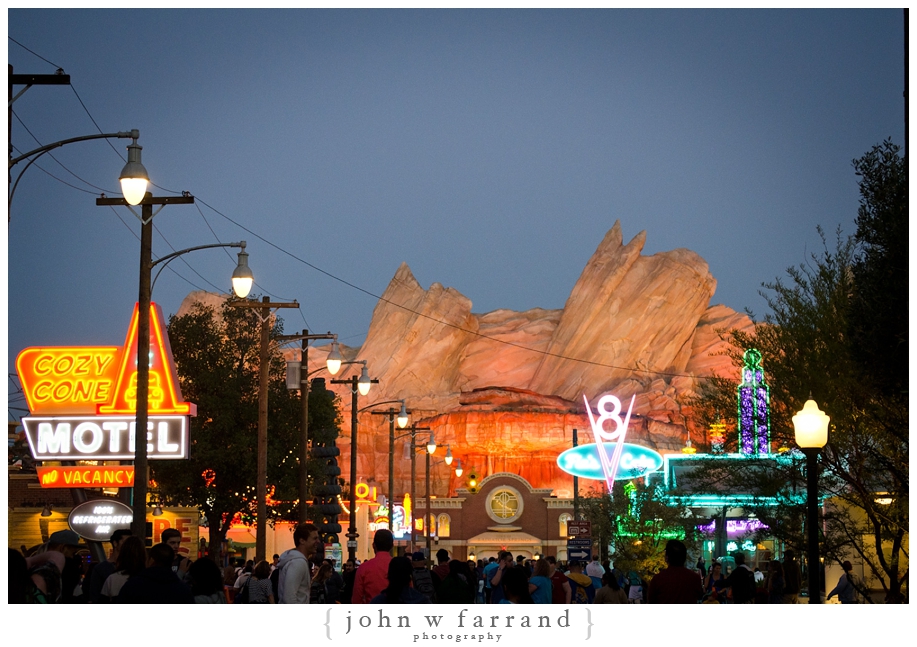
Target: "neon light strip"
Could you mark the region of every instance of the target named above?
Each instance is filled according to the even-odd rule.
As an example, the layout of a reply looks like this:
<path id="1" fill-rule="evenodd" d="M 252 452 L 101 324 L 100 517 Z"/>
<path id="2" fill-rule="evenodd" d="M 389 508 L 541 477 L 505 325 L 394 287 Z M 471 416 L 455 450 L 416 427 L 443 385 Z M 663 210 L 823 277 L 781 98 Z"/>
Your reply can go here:
<path id="1" fill-rule="evenodd" d="M 583 396 L 597 448 L 597 452 L 599 456 L 608 489 L 611 493 L 614 480 L 614 470 L 612 470 L 600 433 L 601 427 L 597 426 L 591 408 L 585 394 Z M 614 455 L 618 454 L 616 445 Z"/>
<path id="2" fill-rule="evenodd" d="M 624 446 L 624 442 L 635 399 L 633 394 L 627 414 L 623 423 L 618 415 L 620 411 L 620 401 L 612 395 L 604 395 L 597 404 L 597 408 L 601 414 L 597 422 L 594 417 L 588 401 L 584 393 L 584 400 L 595 440 L 596 450 L 599 456 L 609 493 L 611 493 Z M 607 418 L 616 422 L 615 432 L 609 434 L 605 433 L 602 426 Z M 605 440 L 616 440 L 615 449 L 610 460 L 603 444 Z M 614 402 L 614 410 L 610 413 L 604 406 L 605 402 Z"/>
<path id="3" fill-rule="evenodd" d="M 617 442 L 612 460 L 612 470 L 611 479 L 614 480 L 620 461 L 624 446 L 625 437 L 628 427 L 633 405 L 635 400 L 635 395 L 633 395 L 622 427 Z M 611 492 L 610 487 L 608 492 Z"/>

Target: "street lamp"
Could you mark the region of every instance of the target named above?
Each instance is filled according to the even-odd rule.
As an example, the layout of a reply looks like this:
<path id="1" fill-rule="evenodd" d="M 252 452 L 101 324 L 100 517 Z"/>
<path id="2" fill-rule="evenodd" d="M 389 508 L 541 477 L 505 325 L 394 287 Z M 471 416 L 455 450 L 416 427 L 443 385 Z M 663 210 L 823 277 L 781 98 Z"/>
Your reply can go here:
<path id="1" fill-rule="evenodd" d="M 807 508 L 806 522 L 807 528 L 807 555 L 809 604 L 821 604 L 818 535 L 818 455 L 820 450 L 827 442 L 830 417 L 820 410 L 810 395 L 802 410 L 793 416 L 796 442 L 806 457 L 807 494 L 806 498 Z"/>
<path id="2" fill-rule="evenodd" d="M 387 417 L 389 422 L 389 459 L 388 488 L 389 528 L 394 529 L 394 457 L 395 427 L 396 420 L 400 429 L 404 429 L 408 422 L 409 418 L 409 413 L 406 409 L 404 400 L 392 401 L 391 403 L 400 402 L 401 406 L 400 411 L 396 412 L 396 410 L 392 408 L 382 411 L 372 411 L 371 415 L 383 415 Z M 372 406 L 377 406 L 385 403 L 377 403 Z"/>
<path id="3" fill-rule="evenodd" d="M 378 379 L 373 379 L 369 377 L 366 360 L 356 360 L 341 363 L 346 364 L 362 363 L 363 367 L 359 378 L 355 375 L 346 380 L 332 380 L 331 384 L 349 384 L 352 395 L 350 477 L 350 505 L 349 524 L 347 536 L 347 541 L 349 559 L 355 560 L 358 534 L 356 530 L 356 490 L 355 486 L 357 482 L 357 441 L 358 419 L 358 396 L 368 394 L 373 383 L 378 383 Z"/>
<path id="4" fill-rule="evenodd" d="M 410 451 L 411 467 L 411 488 L 410 495 L 412 503 L 412 510 L 410 522 L 411 538 L 410 550 L 413 552 L 416 543 L 414 511 L 416 507 L 415 487 L 416 479 L 416 454 L 418 450 L 425 451 L 425 510 L 424 525 L 426 540 L 425 541 L 428 557 L 431 549 L 430 520 L 430 488 L 431 466 L 430 457 L 436 452 L 437 448 L 443 446 L 437 444 L 431 429 L 419 427 L 412 425 L 410 432 L 400 437 L 410 436 L 411 442 L 409 446 L 405 444 L 405 449 Z M 421 432 L 430 432 L 430 437 L 425 447 L 417 445 L 416 435 Z M 451 446 L 446 445 L 447 453 L 442 462 L 449 466 L 453 461 Z M 461 476 L 463 472 L 460 461 L 458 461 L 455 468 L 456 477 Z"/>
<path id="5" fill-rule="evenodd" d="M 137 142 L 140 133 L 137 133 L 132 142 L 128 147 L 128 160 L 119 177 L 123 195 L 128 204 L 134 206 L 140 204 L 146 193 L 149 181 L 147 172 L 141 161 L 141 154 L 142 148 Z"/>
<path id="6" fill-rule="evenodd" d="M 424 529 L 427 558 L 431 559 L 432 541 L 431 531 L 433 526 L 430 513 L 431 507 L 430 482 L 431 474 L 431 456 L 439 445 L 435 444 L 432 433 L 431 432 L 430 441 L 427 445 L 425 454 L 426 468 L 426 481 L 425 514 Z M 451 452 L 451 448 L 447 445 L 447 453 L 442 462 L 449 466 L 454 461 Z M 458 465 L 456 468 L 457 476 L 461 474 Z"/>
<path id="7" fill-rule="evenodd" d="M 97 198 L 96 206 L 141 206 L 141 213 L 138 217 L 141 222 L 138 320 L 137 367 L 135 442 L 135 478 L 133 494 L 133 510 L 132 533 L 138 536 L 144 536 L 148 482 L 147 444 L 144 440 L 148 426 L 149 388 L 149 360 L 150 327 L 152 256 L 152 235 L 153 205 L 161 206 L 156 213 L 166 205 L 177 204 L 194 204 L 194 197 L 187 194 L 173 197 L 155 197 L 146 192 L 138 197 L 137 192 L 140 186 L 140 180 L 147 174 L 140 159 L 141 147 L 136 143 L 140 133 L 133 131 L 129 134 L 134 141 L 128 148 L 129 162 L 122 171 L 121 176 L 124 198 Z"/>
<path id="8" fill-rule="evenodd" d="M 267 514 L 266 498 L 267 492 L 267 439 L 269 384 L 269 355 L 271 310 L 282 308 L 299 308 L 298 302 L 271 302 L 269 297 L 263 296 L 261 302 L 244 299 L 230 301 L 229 305 L 233 307 L 258 309 L 261 322 L 261 332 L 259 352 L 259 388 L 256 469 L 257 524 L 256 531 L 256 559 L 260 560 L 266 558 L 266 536 Z"/>
<path id="9" fill-rule="evenodd" d="M 410 431 L 396 438 L 410 437 L 410 445 L 404 445 L 405 450 L 410 452 L 411 468 L 410 490 L 411 510 L 409 522 L 410 536 L 410 551 L 413 552 L 415 547 L 415 520 L 416 498 L 415 494 L 416 474 L 416 450 L 417 452 L 416 437 L 417 433 L 431 431 L 430 428 L 418 427 L 413 423 Z"/>
<path id="10" fill-rule="evenodd" d="M 155 283 L 162 271 L 171 261 L 180 256 L 193 251 L 211 248 L 242 248 L 238 255 L 237 265 L 232 276 L 233 293 L 240 298 L 244 298 L 248 295 L 253 281 L 253 277 L 247 262 L 248 255 L 245 251 L 247 241 L 242 241 L 235 243 L 219 243 L 197 246 L 177 251 L 162 257 L 151 263 L 151 268 L 157 265 L 162 264 L 153 279 L 150 290 L 155 289 Z M 237 279 L 237 274 L 247 274 L 248 278 Z"/>

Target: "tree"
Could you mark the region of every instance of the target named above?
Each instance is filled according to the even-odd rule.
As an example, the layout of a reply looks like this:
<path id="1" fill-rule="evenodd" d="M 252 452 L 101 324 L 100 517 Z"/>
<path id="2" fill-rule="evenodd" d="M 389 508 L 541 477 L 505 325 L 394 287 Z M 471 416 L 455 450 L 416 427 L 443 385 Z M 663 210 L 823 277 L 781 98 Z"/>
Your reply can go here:
<path id="1" fill-rule="evenodd" d="M 855 239 L 857 244 L 855 261 L 853 265 L 854 291 L 851 302 L 850 333 L 854 359 L 862 376 L 869 379 L 885 396 L 897 401 L 906 396 L 908 388 L 908 320 L 907 298 L 909 259 L 907 208 L 907 175 L 906 160 L 900 156 L 900 148 L 887 140 L 853 163 L 856 173 L 860 178 L 860 201 Z M 900 405 L 892 409 L 900 413 Z"/>
<path id="2" fill-rule="evenodd" d="M 613 496 L 602 489 L 594 489 L 581 499 L 580 505 L 584 518 L 591 522 L 593 536 L 598 539 L 602 555 L 609 544 L 613 547 L 612 559 L 615 567 L 625 572 L 634 571 L 648 581 L 666 566 L 664 551 L 666 542 L 671 539 L 679 539 L 685 542 L 690 551 L 696 548 L 693 527 L 698 522 L 691 518 L 687 508 L 681 501 L 665 491 L 661 483 L 646 484 L 644 479 L 638 478 L 624 483 L 616 483 Z"/>
<path id="3" fill-rule="evenodd" d="M 210 536 L 211 557 L 219 561 L 219 550 L 234 519 L 240 518 L 247 523 L 254 523 L 258 416 L 260 319 L 255 309 L 230 307 L 226 301 L 217 313 L 210 307 L 197 303 L 189 314 L 180 317 L 170 316 L 168 331 L 184 399 L 197 405 L 197 416 L 191 418 L 189 459 L 185 461 L 151 461 L 151 470 L 164 503 L 197 507 L 206 518 Z M 269 364 L 268 459 L 269 496 L 283 498 L 272 485 L 295 481 L 298 470 L 299 410 L 298 396 L 286 389 L 284 360 L 276 345 L 272 345 Z M 272 338 L 282 334 L 282 321 L 276 319 L 271 334 Z M 284 508 L 282 504 L 268 506 L 269 515 L 279 516 Z"/>
<path id="4" fill-rule="evenodd" d="M 792 416 L 799 411 L 810 394 L 831 418 L 828 443 L 820 456 L 820 494 L 828 499 L 820 554 L 838 563 L 854 555 L 863 563 L 869 578 L 886 592 L 886 601 L 902 601 L 902 587 L 907 578 L 908 482 L 907 329 L 907 240 L 905 166 L 896 146 L 887 141 L 852 163 L 860 178 L 861 197 L 856 237 L 844 238 L 838 230 L 836 247 L 812 255 L 809 263 L 787 270 L 788 278 L 765 284 L 763 295 L 771 311 L 748 335 L 734 330 L 723 335 L 734 344 L 731 355 L 739 368 L 744 349 L 757 348 L 762 354 L 771 385 L 772 450 L 794 447 Z M 698 482 L 716 482 L 767 494 L 786 503 L 775 508 L 748 506 L 771 527 L 770 532 L 804 554 L 803 514 L 799 493 L 805 491 L 799 462 L 791 451 L 783 461 L 771 461 L 766 469 L 754 471 L 730 469 L 728 463 L 697 474 Z M 734 383 L 725 379 L 708 380 L 701 398 L 694 403 L 701 423 L 711 424 L 716 416 L 735 412 Z"/>

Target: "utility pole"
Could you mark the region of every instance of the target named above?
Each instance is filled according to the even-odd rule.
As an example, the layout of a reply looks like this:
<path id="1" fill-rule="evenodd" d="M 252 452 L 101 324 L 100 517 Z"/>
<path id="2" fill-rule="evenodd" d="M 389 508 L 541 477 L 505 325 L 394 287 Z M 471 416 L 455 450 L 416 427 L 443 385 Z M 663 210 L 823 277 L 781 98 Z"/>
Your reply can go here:
<path id="1" fill-rule="evenodd" d="M 415 533 L 415 513 L 417 506 L 415 493 L 416 473 L 416 434 L 419 432 L 431 431 L 431 428 L 412 426 L 411 427 L 411 472 L 410 495 L 411 499 L 410 538 L 410 551 L 414 552 L 416 540 Z"/>
<path id="2" fill-rule="evenodd" d="M 55 74 L 47 75 L 42 75 L 14 74 L 14 68 L 12 64 L 8 64 L 8 141 L 8 156 L 11 161 L 13 148 L 11 136 L 12 112 L 13 103 L 29 89 L 34 85 L 70 85 L 70 76 L 63 73 L 63 69 L 58 69 Z M 13 91 L 13 85 L 26 85 L 14 98 Z M 11 181 L 11 174 L 8 172 L 8 188 Z M 13 164 L 9 164 L 10 171 Z"/>
<path id="3" fill-rule="evenodd" d="M 579 521 L 579 492 L 578 477 L 574 475 L 573 478 L 573 518 L 575 521 Z M 572 431 L 572 445 L 574 448 L 578 446 L 578 431 L 574 428 Z"/>
<path id="4" fill-rule="evenodd" d="M 149 478 L 147 452 L 147 442 L 149 395 L 149 363 L 151 292 L 153 218 L 165 205 L 194 203 L 194 196 L 156 197 L 147 192 L 141 203 L 141 235 L 137 353 L 137 386 L 135 444 L 132 534 L 139 537 L 145 537 L 148 482 Z M 130 206 L 124 198 L 97 198 L 96 206 Z M 155 214 L 152 205 L 161 205 Z"/>
<path id="5" fill-rule="evenodd" d="M 281 302 L 272 302 L 265 295 L 261 302 L 245 300 L 229 302 L 231 306 L 258 309 L 261 322 L 259 381 L 259 410 L 257 440 L 257 472 L 256 485 L 257 507 L 256 562 L 266 558 L 266 531 L 267 521 L 266 498 L 267 480 L 266 476 L 267 466 L 267 428 L 268 418 L 269 352 L 271 310 L 275 308 L 298 308 L 299 304 L 295 301 L 291 303 Z"/>
<path id="6" fill-rule="evenodd" d="M 349 559 L 356 560 L 357 540 L 359 536 L 356 527 L 356 492 L 357 470 L 357 452 L 358 446 L 357 442 L 358 426 L 358 402 L 360 378 L 355 374 L 351 378 L 344 380 L 332 380 L 331 384 L 348 384 L 352 394 L 351 417 L 350 480 L 349 515 L 348 531 L 346 535 L 348 539 L 347 545 Z M 378 379 L 368 380 L 368 376 L 365 361 L 363 361 L 363 370 L 369 384 L 378 383 Z"/>

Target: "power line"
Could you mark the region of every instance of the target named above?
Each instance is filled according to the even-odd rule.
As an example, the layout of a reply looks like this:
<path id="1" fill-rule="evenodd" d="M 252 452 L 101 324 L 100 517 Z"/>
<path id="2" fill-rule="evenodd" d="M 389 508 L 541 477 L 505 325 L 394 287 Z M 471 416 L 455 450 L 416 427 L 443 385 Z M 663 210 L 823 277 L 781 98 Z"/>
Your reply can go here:
<path id="1" fill-rule="evenodd" d="M 712 379 L 708 376 L 703 376 L 657 371 L 613 365 L 586 359 L 571 357 L 556 353 L 535 349 L 513 342 L 496 338 L 437 318 L 394 302 L 337 276 L 297 256 L 291 252 L 268 240 L 219 211 L 198 197 L 196 199 L 222 217 L 284 254 L 336 281 L 385 303 L 389 304 L 423 318 L 477 337 L 530 352 L 569 361 L 647 375 L 656 375 L 670 377 L 687 377 L 697 379 Z"/>
<path id="2" fill-rule="evenodd" d="M 557 353 L 535 349 L 513 342 L 492 337 L 479 332 L 465 328 L 456 324 L 441 320 L 433 316 L 413 310 L 406 306 L 394 302 L 333 274 L 311 263 L 261 236 L 252 230 L 242 225 L 203 200 L 197 198 L 200 202 L 219 215 L 241 229 L 249 233 L 268 245 L 280 252 L 322 274 L 355 290 L 363 293 L 377 300 L 394 306 L 415 315 L 474 336 L 494 342 L 517 348 L 521 350 L 568 361 L 572 361 L 584 364 L 648 375 L 656 375 L 670 377 L 687 377 L 697 379 L 711 379 L 711 376 L 701 376 L 657 371 L 613 365 L 586 359 L 570 357 Z M 39 58 L 52 65 L 53 63 L 29 49 L 11 37 L 10 40 Z M 99 128 L 85 104 L 74 89 L 74 93 L 86 112 L 97 128 Z M 190 267 L 188 263 L 184 261 L 187 266 L 206 282 L 222 293 L 219 288 L 215 286 Z M 271 293 L 256 283 L 265 292 L 271 296 L 278 299 L 288 300 Z M 162 190 L 176 194 L 180 192 L 170 190 L 151 183 L 154 186 Z M 215 237 L 217 236 L 204 217 L 205 222 Z M 305 318 L 300 307 L 300 312 L 305 323 Z M 76 177 L 82 181 L 86 181 L 70 172 Z M 119 158 L 124 159 L 119 152 Z M 55 177 L 66 185 L 67 183 Z M 203 213 L 198 209 L 202 217 Z M 94 186 L 87 182 L 86 182 L 90 186 Z M 68 184 L 73 188 L 78 188 Z M 190 283 L 188 280 L 181 277 Z"/>
<path id="3" fill-rule="evenodd" d="M 64 69 L 57 65 L 25 46 L 20 43 L 11 37 L 8 37 L 10 41 L 21 47 L 23 49 L 37 57 L 42 60 L 48 63 L 57 69 L 61 70 Z"/>

